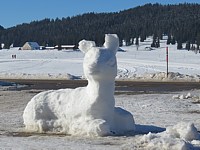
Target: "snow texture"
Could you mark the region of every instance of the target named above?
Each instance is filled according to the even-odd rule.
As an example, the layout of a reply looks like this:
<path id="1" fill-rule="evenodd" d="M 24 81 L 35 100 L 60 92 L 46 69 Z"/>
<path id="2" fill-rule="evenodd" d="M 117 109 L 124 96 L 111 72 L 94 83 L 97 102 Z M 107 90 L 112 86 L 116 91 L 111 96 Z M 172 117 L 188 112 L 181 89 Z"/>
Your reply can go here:
<path id="1" fill-rule="evenodd" d="M 137 149 L 160 150 L 195 150 L 195 147 L 189 143 L 193 142 L 197 142 L 198 143 L 200 138 L 199 134 L 194 124 L 190 123 L 181 122 L 171 127 L 166 128 L 166 131 L 158 133 L 153 133 L 149 132 L 149 133 L 142 136 L 140 136 L 133 141 L 128 144 L 124 146 L 124 149 L 130 149 L 130 147 L 135 147 L 132 149 Z M 134 145 L 132 144 L 133 142 L 134 144 Z"/>
<path id="2" fill-rule="evenodd" d="M 118 135 L 125 134 L 135 129 L 135 125 L 133 117 L 131 113 L 119 107 L 115 107 L 114 91 L 115 87 L 115 78 L 117 74 L 117 68 L 116 53 L 119 47 L 119 40 L 116 34 L 105 34 L 105 40 L 104 47 L 100 48 L 95 46 L 95 42 L 83 40 L 79 42 L 79 48 L 85 55 L 83 62 L 83 66 L 84 74 L 88 81 L 88 85 L 86 87 L 82 87 L 74 89 L 66 89 L 54 90 L 42 92 L 32 98 L 30 102 L 27 105 L 24 111 L 23 116 L 26 131 L 39 132 L 59 132 L 74 135 L 99 136 L 112 135 Z"/>
<path id="3" fill-rule="evenodd" d="M 200 94 L 200 90 L 192 89 L 188 91 L 180 91 L 158 94 L 149 94 L 129 95 L 125 94 L 119 95 L 115 95 L 116 105 L 118 107 L 122 107 L 134 114 L 135 121 L 137 124 L 133 135 L 125 136 L 110 136 L 102 137 L 68 136 L 57 134 L 52 134 L 24 133 L 23 126 L 23 121 L 22 114 L 25 107 L 30 98 L 36 94 L 38 90 L 34 90 L 28 91 L 24 90 L 10 91 L 0 91 L 0 103 L 1 101 L 0 110 L 0 149 L 12 149 L 16 150 L 39 149 L 52 149 L 61 150 L 65 149 L 82 150 L 100 150 L 104 149 L 119 150 L 123 149 L 146 150 L 189 150 L 200 150 L 200 142 L 198 130 L 200 130 L 199 107 L 199 103 L 192 103 L 195 101 L 194 96 Z M 193 97 L 184 100 L 172 99 L 173 94 L 186 95 Z"/>
<path id="4" fill-rule="evenodd" d="M 144 42 L 141 42 L 137 50 L 137 45 L 125 46 L 120 47 L 121 51 L 116 54 L 118 61 L 118 69 L 116 79 L 121 80 L 162 81 L 175 81 L 200 82 L 200 76 L 199 57 L 200 53 L 196 53 L 184 49 L 180 50 L 177 50 L 177 45 L 167 45 L 165 39 L 160 41 L 160 48 L 152 48 L 148 51 L 145 49 L 150 48 L 152 41 L 152 37 L 148 37 Z M 61 80 L 78 79 L 85 78 L 83 74 L 82 64 L 83 60 L 84 54 L 78 50 L 40 50 L 36 51 L 32 50 L 25 51 L 21 50 L 17 47 L 12 47 L 14 48 L 0 50 L 0 79 L 44 79 Z M 166 71 L 166 47 L 170 48 L 169 49 L 169 73 L 167 78 Z M 11 58 L 14 54 L 17 58 Z M 93 41 L 89 44 L 95 44 Z"/>
<path id="5" fill-rule="evenodd" d="M 166 150 L 195 150 L 199 148 L 195 148 L 191 143 L 198 143 L 199 145 L 199 141 L 198 141 L 200 138 L 199 134 L 197 130 L 194 126 L 194 124 L 190 123 L 181 122 L 171 127 L 167 127 L 166 131 L 158 133 L 153 133 L 149 132 L 149 133 L 142 136 L 140 136 L 135 139 L 128 144 L 124 145 L 123 149 L 137 149 L 141 150 L 145 149 L 152 150 L 161 150 L 159 149 Z"/>

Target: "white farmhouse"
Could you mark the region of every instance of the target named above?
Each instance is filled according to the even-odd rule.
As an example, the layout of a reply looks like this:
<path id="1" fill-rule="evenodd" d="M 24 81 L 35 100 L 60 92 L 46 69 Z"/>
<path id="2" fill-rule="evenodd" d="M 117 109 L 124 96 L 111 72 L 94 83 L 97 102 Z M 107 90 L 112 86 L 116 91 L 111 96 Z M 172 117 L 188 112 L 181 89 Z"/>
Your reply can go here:
<path id="1" fill-rule="evenodd" d="M 40 48 L 39 44 L 36 42 L 27 42 L 23 45 L 22 50 L 39 50 Z"/>

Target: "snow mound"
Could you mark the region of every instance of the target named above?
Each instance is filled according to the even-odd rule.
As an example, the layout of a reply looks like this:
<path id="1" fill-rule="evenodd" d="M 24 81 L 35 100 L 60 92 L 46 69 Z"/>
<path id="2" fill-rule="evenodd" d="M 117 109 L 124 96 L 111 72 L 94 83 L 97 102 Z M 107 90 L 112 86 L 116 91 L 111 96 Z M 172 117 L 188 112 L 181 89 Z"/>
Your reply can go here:
<path id="1" fill-rule="evenodd" d="M 4 79 L 45 79 L 52 80 L 50 79 L 54 80 L 56 79 L 65 80 L 70 80 L 79 79 L 81 78 L 76 76 L 66 73 L 68 74 L 54 74 L 50 73 L 46 74 L 35 74 L 19 73 L 6 73 L 4 74 L 0 74 L 0 78 L 2 79 L 6 78 Z"/>
<path id="2" fill-rule="evenodd" d="M 194 124 L 190 123 L 181 122 L 174 126 L 170 127 L 167 128 L 166 131 L 159 133 L 153 133 L 149 132 L 149 133 L 142 136 L 138 136 L 134 141 L 130 141 L 130 143 L 129 144 L 124 146 L 125 148 L 127 147 L 128 148 L 133 147 L 133 149 L 146 149 L 151 150 L 155 149 L 176 150 L 184 150 L 195 149 L 194 145 L 200 143 L 197 143 L 200 138 L 200 136 Z M 134 147 L 132 143 L 136 143 L 134 145 Z"/>
<path id="3" fill-rule="evenodd" d="M 176 125 L 172 127 L 168 127 L 166 130 L 166 133 L 164 133 L 170 136 L 170 137 L 177 138 L 187 141 L 198 140 L 200 139 L 200 136 L 196 128 L 193 123 L 188 123 L 183 122 L 179 123 Z"/>
<path id="4" fill-rule="evenodd" d="M 200 82 L 200 75 L 187 75 L 173 72 L 169 72 L 168 75 L 164 72 L 150 73 L 138 74 L 134 74 L 131 72 L 130 72 L 126 69 L 120 69 L 119 71 L 118 69 L 118 74 L 116 78 L 119 79 L 128 79 L 135 80 L 152 81 L 179 81 L 196 82 Z"/>
<path id="5" fill-rule="evenodd" d="M 53 90 L 42 92 L 32 98 L 30 102 L 27 105 L 24 111 L 23 116 L 25 127 L 27 131 L 38 132 L 60 132 L 73 135 L 100 136 L 126 134 L 124 133 L 132 131 L 135 129 L 135 125 L 133 117 L 131 113 L 119 107 L 115 107 L 114 91 L 115 87 L 115 78 L 117 74 L 117 68 L 116 53 L 119 46 L 119 41 L 117 35 L 113 34 L 107 34 L 105 37 L 104 47 L 101 48 L 95 47 L 95 43 L 93 41 L 89 41 L 83 40 L 79 42 L 79 48 L 85 55 L 83 65 L 84 74 L 88 81 L 88 85 L 86 87 L 82 87 L 74 89 L 67 89 Z"/>
<path id="6" fill-rule="evenodd" d="M 178 95 L 180 94 L 177 95 L 173 95 L 172 98 L 173 99 L 195 99 L 193 100 L 197 99 L 195 100 L 200 99 L 200 96 L 194 95 L 193 95 L 190 93 L 189 93 L 185 95 L 183 94 Z"/>

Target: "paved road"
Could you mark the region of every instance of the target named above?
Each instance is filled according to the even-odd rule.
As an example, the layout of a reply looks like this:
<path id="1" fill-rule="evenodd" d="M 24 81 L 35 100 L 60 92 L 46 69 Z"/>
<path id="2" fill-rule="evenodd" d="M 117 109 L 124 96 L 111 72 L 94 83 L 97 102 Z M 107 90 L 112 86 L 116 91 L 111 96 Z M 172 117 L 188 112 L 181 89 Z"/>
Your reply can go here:
<path id="1" fill-rule="evenodd" d="M 117 90 L 119 94 L 121 92 L 125 92 L 132 93 L 130 92 L 139 93 L 159 93 L 172 92 L 179 91 L 196 89 L 200 89 L 200 83 L 198 82 L 150 82 L 122 81 L 116 81 L 116 92 Z M 4 81 L 13 82 L 20 84 L 25 84 L 29 86 L 21 89 L 32 89 L 45 90 L 54 89 L 69 88 L 73 88 L 85 86 L 87 85 L 87 80 L 37 80 L 15 79 L 9 79 L 5 80 L 0 80 L 0 81 Z"/>

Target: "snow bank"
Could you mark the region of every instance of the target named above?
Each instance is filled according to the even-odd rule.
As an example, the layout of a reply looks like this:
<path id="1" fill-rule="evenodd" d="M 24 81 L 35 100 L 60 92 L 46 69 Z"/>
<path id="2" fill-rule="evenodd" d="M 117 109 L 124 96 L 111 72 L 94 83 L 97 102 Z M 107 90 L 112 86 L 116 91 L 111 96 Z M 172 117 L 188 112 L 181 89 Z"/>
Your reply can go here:
<path id="1" fill-rule="evenodd" d="M 191 75 L 181 74 L 177 72 L 176 73 L 174 72 L 169 72 L 168 74 L 168 78 L 167 75 L 165 72 L 150 73 L 138 74 L 128 73 L 127 70 L 118 70 L 118 74 L 116 78 L 119 79 L 126 79 L 135 80 L 152 81 L 178 81 L 195 82 L 200 82 L 200 75 Z"/>
<path id="2" fill-rule="evenodd" d="M 81 79 L 80 77 L 69 74 L 68 73 L 64 74 L 50 74 L 52 73 L 44 74 L 45 73 L 41 74 L 35 74 L 19 73 L 2 73 L 4 74 L 0 74 L 0 78 L 3 79 L 37 79 L 52 80 L 50 79 L 55 80 L 55 79 L 62 80 L 70 80 Z"/>
<path id="3" fill-rule="evenodd" d="M 151 81 L 175 81 L 196 82 L 200 82 L 200 75 L 193 75 L 195 76 L 189 75 L 185 75 L 183 74 L 170 72 L 167 78 L 167 74 L 163 72 L 153 73 L 147 73 L 140 75 L 142 74 L 128 74 L 126 69 L 122 69 L 124 70 L 118 70 L 116 78 L 116 80 L 132 80 Z M 87 79 L 83 76 L 77 76 L 67 73 L 60 73 L 56 74 L 50 73 L 39 73 L 35 74 L 21 73 L 1 73 L 0 76 L 1 79 L 35 79 L 54 80 L 56 79 L 61 80 L 68 80 L 83 79 Z"/>
<path id="4" fill-rule="evenodd" d="M 31 100 L 27 105 L 24 111 L 23 116 L 25 127 L 27 131 L 42 132 L 60 132 L 73 135 L 101 136 L 108 135 L 113 135 L 124 134 L 135 129 L 134 119 L 131 113 L 119 107 L 115 107 L 114 91 L 115 85 L 115 77 L 117 74 L 117 68 L 116 53 L 119 45 L 119 41 L 117 35 L 107 34 L 105 37 L 105 43 L 103 48 L 95 47 L 95 43 L 93 41 L 89 41 L 83 40 L 79 42 L 79 48 L 85 55 L 83 63 L 84 74 L 88 81 L 87 87 L 82 87 L 74 89 L 64 89 L 47 91 L 40 93 L 31 99 Z"/>
<path id="5" fill-rule="evenodd" d="M 188 99 L 199 100 L 200 98 L 200 96 L 194 95 L 193 95 L 190 93 L 186 94 L 182 94 L 174 95 L 173 94 L 172 99 Z"/>
<path id="6" fill-rule="evenodd" d="M 134 142 L 130 141 L 130 143 L 123 147 L 133 147 L 136 149 L 146 149 L 151 150 L 156 149 L 175 150 L 184 150 L 195 149 L 195 142 L 200 139 L 200 136 L 195 126 L 191 123 L 187 123 L 181 122 L 174 126 L 170 127 L 167 128 L 166 131 L 159 133 L 151 133 L 151 132 L 142 136 L 137 137 L 139 138 L 134 139 Z M 134 147 L 133 145 L 132 143 L 134 143 Z M 191 144 L 193 143 L 194 145 Z"/>
<path id="7" fill-rule="evenodd" d="M 167 131 L 163 133 L 167 135 L 169 136 L 169 137 L 182 139 L 182 140 L 186 141 L 199 140 L 200 138 L 200 136 L 196 128 L 193 123 L 189 123 L 181 122 L 182 123 L 178 123 L 177 125 L 170 127 L 169 127 L 165 130 Z"/>

